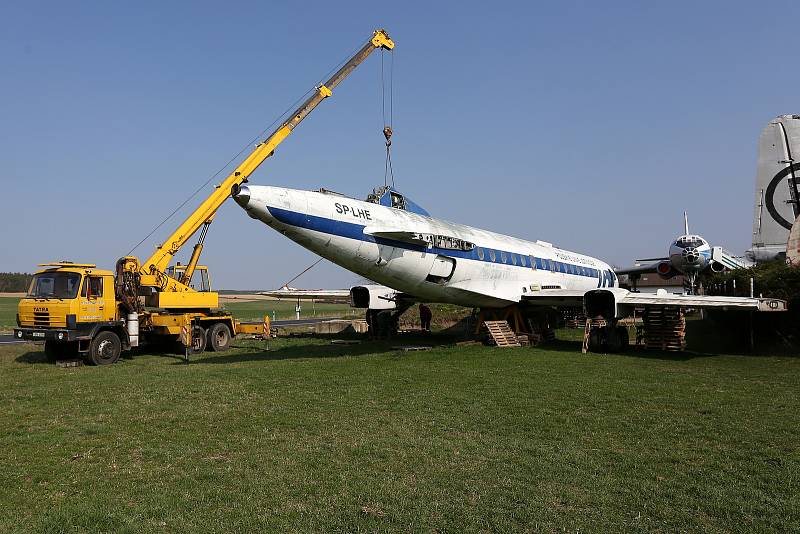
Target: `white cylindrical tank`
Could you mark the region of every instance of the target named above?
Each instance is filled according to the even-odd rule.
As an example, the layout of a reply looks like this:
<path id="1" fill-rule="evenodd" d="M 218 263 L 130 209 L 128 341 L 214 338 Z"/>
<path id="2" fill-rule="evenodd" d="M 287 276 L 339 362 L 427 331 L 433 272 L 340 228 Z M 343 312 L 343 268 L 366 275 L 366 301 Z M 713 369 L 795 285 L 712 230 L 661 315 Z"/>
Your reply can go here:
<path id="1" fill-rule="evenodd" d="M 138 313 L 129 313 L 127 316 L 127 331 L 131 347 L 138 347 L 139 341 L 139 326 Z"/>

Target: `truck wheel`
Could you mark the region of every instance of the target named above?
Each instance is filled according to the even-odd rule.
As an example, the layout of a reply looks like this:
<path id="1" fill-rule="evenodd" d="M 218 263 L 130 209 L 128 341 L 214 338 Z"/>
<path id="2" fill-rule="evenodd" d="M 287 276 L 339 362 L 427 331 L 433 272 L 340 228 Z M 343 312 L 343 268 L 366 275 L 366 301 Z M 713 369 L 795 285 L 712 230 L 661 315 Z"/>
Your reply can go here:
<path id="1" fill-rule="evenodd" d="M 192 342 L 189 350 L 191 354 L 198 354 L 202 353 L 205 349 L 207 341 L 206 331 L 201 327 L 196 325 L 192 327 L 191 333 L 192 337 Z"/>
<path id="2" fill-rule="evenodd" d="M 231 334 L 230 329 L 225 323 L 216 323 L 208 330 L 207 335 L 208 338 L 207 345 L 208 350 L 217 352 L 226 350 L 230 347 L 231 341 Z"/>
<path id="3" fill-rule="evenodd" d="M 121 351 L 121 343 L 119 338 L 114 332 L 108 331 L 101 332 L 92 339 L 89 350 L 89 356 L 92 363 L 96 365 L 106 365 L 115 363 L 119 359 Z"/>

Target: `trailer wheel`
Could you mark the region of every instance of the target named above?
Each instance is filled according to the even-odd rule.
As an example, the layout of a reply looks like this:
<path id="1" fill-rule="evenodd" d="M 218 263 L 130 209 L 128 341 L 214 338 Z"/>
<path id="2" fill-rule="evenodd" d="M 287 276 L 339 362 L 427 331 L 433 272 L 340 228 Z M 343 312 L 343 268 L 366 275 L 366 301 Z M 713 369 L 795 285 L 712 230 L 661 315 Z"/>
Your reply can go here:
<path id="1" fill-rule="evenodd" d="M 119 359 L 121 351 L 121 343 L 119 337 L 114 332 L 108 331 L 102 331 L 92 339 L 89 349 L 89 356 L 92 363 L 96 365 L 106 365 L 115 363 Z"/>
<path id="2" fill-rule="evenodd" d="M 191 338 L 190 354 L 198 354 L 202 353 L 205 349 L 207 341 L 207 337 L 206 332 L 201 326 L 196 325 L 192 327 L 191 333 L 192 339 Z"/>
<path id="3" fill-rule="evenodd" d="M 218 352 L 228 350 L 232 340 L 230 328 L 224 323 L 215 323 L 208 331 L 208 337 L 207 348 L 212 351 Z"/>

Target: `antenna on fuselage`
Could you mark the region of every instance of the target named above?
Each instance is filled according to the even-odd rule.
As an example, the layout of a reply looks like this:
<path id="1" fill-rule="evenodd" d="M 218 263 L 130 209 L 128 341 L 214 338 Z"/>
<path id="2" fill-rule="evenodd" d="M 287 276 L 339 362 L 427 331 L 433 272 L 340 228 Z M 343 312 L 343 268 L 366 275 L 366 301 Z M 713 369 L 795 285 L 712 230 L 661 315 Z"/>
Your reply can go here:
<path id="1" fill-rule="evenodd" d="M 687 212 L 685 210 L 684 212 L 684 219 L 685 231 L 685 235 L 689 235 L 689 229 Z"/>

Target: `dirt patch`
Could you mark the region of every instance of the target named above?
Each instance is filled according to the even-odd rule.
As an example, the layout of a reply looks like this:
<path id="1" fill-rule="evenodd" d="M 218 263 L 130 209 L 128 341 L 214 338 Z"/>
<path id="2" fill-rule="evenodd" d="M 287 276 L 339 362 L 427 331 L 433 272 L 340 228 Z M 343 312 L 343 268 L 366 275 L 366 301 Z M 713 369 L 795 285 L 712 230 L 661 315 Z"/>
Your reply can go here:
<path id="1" fill-rule="evenodd" d="M 26 293 L 24 292 L 0 292 L 0 297 L 19 298 L 25 297 Z"/>

